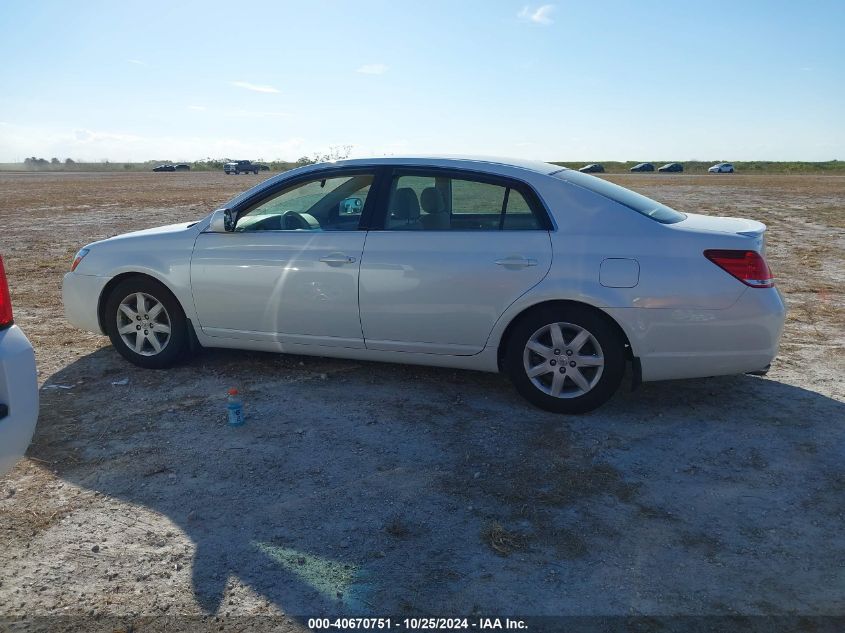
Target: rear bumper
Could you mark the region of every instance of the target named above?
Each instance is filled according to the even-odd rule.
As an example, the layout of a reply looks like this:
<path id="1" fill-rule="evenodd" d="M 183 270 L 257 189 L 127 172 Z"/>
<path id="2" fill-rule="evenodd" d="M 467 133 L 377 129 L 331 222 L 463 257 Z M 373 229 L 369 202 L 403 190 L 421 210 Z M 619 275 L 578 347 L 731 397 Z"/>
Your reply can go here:
<path id="1" fill-rule="evenodd" d="M 68 322 L 80 329 L 96 333 L 103 333 L 98 318 L 98 305 L 102 290 L 111 278 L 91 275 L 84 275 L 71 271 L 64 276 L 62 287 L 62 293 L 65 316 Z"/>
<path id="2" fill-rule="evenodd" d="M 760 371 L 767 367 L 776 356 L 785 318 L 786 308 L 778 289 L 747 288 L 732 307 L 720 310 L 684 309 L 655 309 L 633 308 L 606 310 L 625 330 L 635 355 L 641 360 L 643 381 L 726 375 Z"/>
<path id="3" fill-rule="evenodd" d="M 34 353 L 31 344 L 21 330 L 16 326 L 0 331 L 0 403 L 7 406 L 7 414 L 0 419 L 0 476 L 8 471 L 25 452 L 31 440 L 36 424 L 39 406 L 37 376 Z"/>

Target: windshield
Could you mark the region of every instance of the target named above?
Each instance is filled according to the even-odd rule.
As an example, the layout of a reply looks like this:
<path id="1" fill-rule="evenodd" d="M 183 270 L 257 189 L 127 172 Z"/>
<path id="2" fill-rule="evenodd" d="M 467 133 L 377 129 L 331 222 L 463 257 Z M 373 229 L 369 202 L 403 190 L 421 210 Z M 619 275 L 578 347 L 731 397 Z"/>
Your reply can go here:
<path id="1" fill-rule="evenodd" d="M 685 219 L 686 215 L 647 197 L 615 184 L 599 178 L 571 170 L 561 170 L 551 175 L 589 190 L 612 200 L 656 221 L 666 224 L 676 223 Z"/>

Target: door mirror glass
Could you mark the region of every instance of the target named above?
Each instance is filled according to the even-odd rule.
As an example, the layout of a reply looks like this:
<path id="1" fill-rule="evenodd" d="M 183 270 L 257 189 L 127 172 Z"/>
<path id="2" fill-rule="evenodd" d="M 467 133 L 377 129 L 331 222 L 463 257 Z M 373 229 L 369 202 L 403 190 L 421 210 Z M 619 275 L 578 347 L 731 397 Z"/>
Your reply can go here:
<path id="1" fill-rule="evenodd" d="M 357 197 L 349 197 L 342 200 L 339 204 L 339 216 L 357 215 L 361 214 L 363 207 L 363 202 L 361 198 Z"/>
<path id="2" fill-rule="evenodd" d="M 212 215 L 208 230 L 211 232 L 221 233 L 234 231 L 235 224 L 231 209 L 226 208 L 222 208 L 214 211 Z"/>

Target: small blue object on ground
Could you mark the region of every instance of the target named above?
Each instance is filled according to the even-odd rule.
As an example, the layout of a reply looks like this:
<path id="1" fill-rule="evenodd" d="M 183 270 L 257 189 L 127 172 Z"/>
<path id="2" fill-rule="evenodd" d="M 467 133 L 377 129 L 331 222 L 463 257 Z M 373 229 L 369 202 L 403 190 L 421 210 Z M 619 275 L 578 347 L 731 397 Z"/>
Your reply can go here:
<path id="1" fill-rule="evenodd" d="M 243 405 L 237 389 L 233 388 L 228 391 L 227 405 L 228 423 L 231 426 L 241 426 L 244 424 Z"/>

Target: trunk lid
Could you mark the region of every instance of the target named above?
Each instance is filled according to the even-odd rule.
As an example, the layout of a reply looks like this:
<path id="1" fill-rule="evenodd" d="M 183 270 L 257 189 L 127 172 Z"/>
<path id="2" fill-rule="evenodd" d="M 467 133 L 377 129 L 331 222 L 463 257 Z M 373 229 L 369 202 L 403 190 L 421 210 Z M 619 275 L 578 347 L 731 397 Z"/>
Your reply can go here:
<path id="1" fill-rule="evenodd" d="M 752 238 L 761 238 L 767 229 L 766 225 L 758 221 L 741 218 L 710 216 L 700 214 L 686 213 L 687 218 L 670 226 L 676 229 L 725 234 L 734 234 Z"/>

